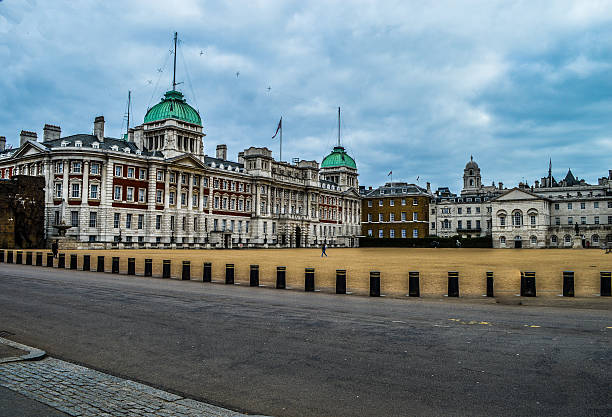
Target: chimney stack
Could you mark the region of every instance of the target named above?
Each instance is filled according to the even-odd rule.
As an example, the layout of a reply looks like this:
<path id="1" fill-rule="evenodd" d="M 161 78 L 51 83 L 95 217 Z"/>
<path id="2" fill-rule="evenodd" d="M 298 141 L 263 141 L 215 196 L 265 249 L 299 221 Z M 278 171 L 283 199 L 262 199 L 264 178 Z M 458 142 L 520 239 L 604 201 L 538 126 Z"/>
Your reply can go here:
<path id="1" fill-rule="evenodd" d="M 27 141 L 30 140 L 36 142 L 37 140 L 37 133 L 28 131 L 22 130 L 20 136 L 20 147 L 24 146 Z"/>
<path id="2" fill-rule="evenodd" d="M 223 160 L 227 160 L 227 146 L 224 144 L 220 144 L 222 145 L 217 145 L 216 150 L 216 158 L 219 159 Z"/>
<path id="3" fill-rule="evenodd" d="M 426 188 L 428 193 L 431 193 L 431 186 L 430 182 L 427 182 L 426 184 Z"/>
<path id="4" fill-rule="evenodd" d="M 238 163 L 240 164 L 244 164 L 244 151 L 242 151 L 238 153 Z"/>
<path id="5" fill-rule="evenodd" d="M 98 141 L 100 142 L 104 142 L 104 125 L 105 121 L 103 116 L 99 116 L 95 118 L 94 123 L 94 136 L 96 136 Z"/>
<path id="6" fill-rule="evenodd" d="M 609 170 L 609 179 L 612 179 L 612 170 Z"/>
<path id="7" fill-rule="evenodd" d="M 0 136 L 0 151 L 4 151 L 6 148 L 6 137 L 4 136 Z"/>
<path id="8" fill-rule="evenodd" d="M 497 183 L 499 184 L 499 190 L 503 190 L 503 183 L 501 182 Z"/>
<path id="9" fill-rule="evenodd" d="M 43 131 L 43 142 L 45 142 L 59 139 L 61 134 L 61 128 L 58 126 L 51 125 L 49 124 L 45 124 Z"/>

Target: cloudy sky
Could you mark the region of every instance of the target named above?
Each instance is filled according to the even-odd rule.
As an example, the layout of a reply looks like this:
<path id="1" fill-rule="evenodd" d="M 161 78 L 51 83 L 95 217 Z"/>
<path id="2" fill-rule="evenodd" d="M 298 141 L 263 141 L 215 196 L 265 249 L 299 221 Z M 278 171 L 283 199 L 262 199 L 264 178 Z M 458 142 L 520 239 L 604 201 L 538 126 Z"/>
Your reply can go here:
<path id="1" fill-rule="evenodd" d="M 502 181 L 510 187 L 525 179 L 530 183 L 546 174 L 550 156 L 555 177 L 563 177 L 570 166 L 574 174 L 592 183 L 612 169 L 612 1 L 377 1 L 151 1 L 72 1 L 0 0 L 0 133 L 15 147 L 21 129 L 37 131 L 40 139 L 44 123 L 60 125 L 64 135 L 91 132 L 94 116 L 105 115 L 107 136 L 119 137 L 123 130 L 128 89 L 133 91 L 132 122 L 140 124 L 148 107 L 154 105 L 171 84 L 172 32 L 179 31 L 178 81 L 189 102 L 201 112 L 206 134 L 205 151 L 213 155 L 216 144 L 227 143 L 232 160 L 246 146 L 267 146 L 277 153 L 278 141 L 270 139 L 282 114 L 284 123 L 283 158 L 321 159 L 334 145 L 337 135 L 337 107 L 342 106 L 342 143 L 357 161 L 362 185 L 380 185 L 392 169 L 394 179 L 445 186 L 459 192 L 462 169 L 472 153 L 480 165 L 485 183 Z"/>

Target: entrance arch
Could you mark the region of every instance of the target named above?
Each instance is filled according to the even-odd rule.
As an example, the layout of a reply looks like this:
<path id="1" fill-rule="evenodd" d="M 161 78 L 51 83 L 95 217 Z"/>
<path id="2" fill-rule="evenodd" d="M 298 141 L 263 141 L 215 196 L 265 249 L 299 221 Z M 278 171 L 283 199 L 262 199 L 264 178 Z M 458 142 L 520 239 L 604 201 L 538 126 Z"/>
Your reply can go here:
<path id="1" fill-rule="evenodd" d="M 514 241 L 515 248 L 522 248 L 522 241 L 520 236 L 515 236 Z"/>

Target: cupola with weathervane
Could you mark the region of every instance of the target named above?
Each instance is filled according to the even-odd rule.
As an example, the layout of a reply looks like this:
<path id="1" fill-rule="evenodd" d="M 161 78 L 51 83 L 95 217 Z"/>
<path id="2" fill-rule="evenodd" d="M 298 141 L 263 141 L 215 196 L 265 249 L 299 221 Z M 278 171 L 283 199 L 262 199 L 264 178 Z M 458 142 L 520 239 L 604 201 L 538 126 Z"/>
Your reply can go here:
<path id="1" fill-rule="evenodd" d="M 204 159 L 203 132 L 202 120 L 198 111 L 188 104 L 182 92 L 177 90 L 177 85 L 182 84 L 176 82 L 176 69 L 177 33 L 175 32 L 173 53 L 174 61 L 172 89 L 166 92 L 159 102 L 147 110 L 141 132 L 133 137 L 139 137 L 141 146 L 148 151 L 166 158 L 171 158 L 185 154 L 190 154 L 200 159 Z"/>
<path id="2" fill-rule="evenodd" d="M 350 188 L 358 189 L 357 167 L 354 159 L 349 155 L 341 144 L 340 137 L 340 107 L 338 107 L 338 140 L 337 145 L 333 148 L 332 152 L 323 159 L 320 166 L 320 177 L 324 180 L 333 182 L 338 185 L 343 190 Z"/>

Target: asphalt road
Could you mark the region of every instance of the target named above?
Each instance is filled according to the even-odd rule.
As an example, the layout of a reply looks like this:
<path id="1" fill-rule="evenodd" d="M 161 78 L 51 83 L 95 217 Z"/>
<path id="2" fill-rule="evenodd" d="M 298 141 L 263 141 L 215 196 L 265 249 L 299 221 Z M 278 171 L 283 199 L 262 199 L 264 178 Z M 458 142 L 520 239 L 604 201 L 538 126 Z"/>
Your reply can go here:
<path id="1" fill-rule="evenodd" d="M 0 331 L 14 333 L 5 337 L 46 350 L 50 355 L 240 411 L 278 416 L 313 416 L 504 415 L 612 416 L 612 303 L 600 303 L 594 309 L 520 306 L 461 300 L 440 300 L 371 298 L 154 279 L 0 264 Z"/>

